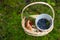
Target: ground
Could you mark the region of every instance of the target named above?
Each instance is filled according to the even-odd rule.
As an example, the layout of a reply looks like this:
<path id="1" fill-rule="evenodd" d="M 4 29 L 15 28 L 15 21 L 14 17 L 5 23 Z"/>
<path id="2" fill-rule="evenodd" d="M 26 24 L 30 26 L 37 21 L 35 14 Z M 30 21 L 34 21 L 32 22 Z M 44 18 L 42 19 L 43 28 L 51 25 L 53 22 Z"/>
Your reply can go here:
<path id="1" fill-rule="evenodd" d="M 0 40 L 60 40 L 60 1 L 58 0 L 30 0 L 32 1 L 24 0 L 0 0 Z M 48 34 L 48 35 L 40 37 L 36 37 L 30 36 L 26 34 L 25 33 L 22 27 L 21 22 L 21 12 L 23 8 L 23 7 L 32 2 L 34 2 L 35 1 L 40 1 L 47 2 L 52 5 L 55 11 L 55 16 L 54 27 L 53 31 Z M 47 10 L 46 9 L 46 11 L 47 11 Z"/>

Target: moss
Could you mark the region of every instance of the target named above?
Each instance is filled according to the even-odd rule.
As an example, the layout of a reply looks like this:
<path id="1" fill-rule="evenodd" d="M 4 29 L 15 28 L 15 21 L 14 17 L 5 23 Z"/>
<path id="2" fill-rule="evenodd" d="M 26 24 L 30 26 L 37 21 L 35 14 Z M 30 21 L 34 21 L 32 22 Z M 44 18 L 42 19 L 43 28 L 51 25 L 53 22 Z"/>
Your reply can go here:
<path id="1" fill-rule="evenodd" d="M 26 34 L 25 33 L 22 27 L 21 22 L 21 12 L 24 6 L 27 5 L 25 1 L 26 0 L 0 0 L 0 40 L 60 40 L 59 36 L 60 38 L 60 2 L 59 0 L 56 4 L 55 1 L 50 0 L 52 1 L 48 4 L 50 4 L 54 7 L 56 13 L 55 22 L 55 26 L 53 31 L 49 34 L 45 36 L 41 37 L 33 37 Z M 30 10 L 32 13 L 40 13 L 40 11 L 44 12 L 43 11 L 49 13 L 50 11 L 51 10 L 47 10 L 48 8 L 46 10 L 45 9 L 44 11 L 42 6 L 42 10 L 40 10 L 35 7 L 37 10 L 31 10 L 34 9 L 34 7 L 32 8 L 31 6 L 32 9 L 27 9 Z M 46 2 L 48 1 L 42 0 L 32 0 L 29 2 L 42 1 Z M 51 2 L 52 2 L 53 3 L 51 3 Z M 58 6 L 55 6 L 56 5 Z M 39 6 L 39 8 L 40 8 L 40 7 Z M 36 12 L 36 11 L 37 11 L 38 12 Z M 47 12 L 47 11 L 48 11 L 49 12 Z M 52 15 L 52 14 L 51 13 L 51 15 Z"/>

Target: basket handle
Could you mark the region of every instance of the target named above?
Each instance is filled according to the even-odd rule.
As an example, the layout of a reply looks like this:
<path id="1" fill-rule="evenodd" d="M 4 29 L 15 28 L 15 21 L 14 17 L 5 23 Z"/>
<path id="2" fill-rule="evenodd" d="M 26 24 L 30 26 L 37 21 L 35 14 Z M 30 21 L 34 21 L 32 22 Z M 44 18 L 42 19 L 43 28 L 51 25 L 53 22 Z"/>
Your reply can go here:
<path id="1" fill-rule="evenodd" d="M 53 15 L 53 20 L 54 22 L 55 14 L 53 7 L 47 3 L 43 2 L 34 2 L 32 3 L 31 3 L 24 7 L 22 11 L 21 17 L 23 20 L 23 13 L 25 10 L 27 8 L 32 5 L 38 4 L 42 4 L 46 5 L 51 8 Z"/>

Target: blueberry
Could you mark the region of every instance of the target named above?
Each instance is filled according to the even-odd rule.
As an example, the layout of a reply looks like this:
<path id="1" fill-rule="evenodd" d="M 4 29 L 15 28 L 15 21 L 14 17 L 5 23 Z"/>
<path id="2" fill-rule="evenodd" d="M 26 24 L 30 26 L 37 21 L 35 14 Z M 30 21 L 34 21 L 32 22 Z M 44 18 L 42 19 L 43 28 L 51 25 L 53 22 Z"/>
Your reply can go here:
<path id="1" fill-rule="evenodd" d="M 46 19 L 42 19 L 38 20 L 37 24 L 40 29 L 48 29 L 50 26 L 50 22 Z"/>

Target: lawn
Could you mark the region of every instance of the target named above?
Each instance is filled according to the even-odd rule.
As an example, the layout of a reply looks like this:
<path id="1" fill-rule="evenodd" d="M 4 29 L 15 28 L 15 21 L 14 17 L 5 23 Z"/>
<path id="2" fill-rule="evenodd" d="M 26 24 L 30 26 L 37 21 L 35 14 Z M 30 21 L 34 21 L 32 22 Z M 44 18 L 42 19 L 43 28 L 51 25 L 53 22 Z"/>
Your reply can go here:
<path id="1" fill-rule="evenodd" d="M 60 0 L 29 0 L 31 1 L 27 0 L 0 0 L 0 40 L 60 40 Z M 35 2 L 37 1 L 41 1 L 46 2 L 53 6 L 53 7 L 55 11 L 55 15 L 54 28 L 52 32 L 51 32 L 47 35 L 40 37 L 35 37 L 25 34 L 24 30 L 23 29 L 21 23 L 21 12 L 24 6 L 25 6 L 30 3 Z M 46 10 L 47 11 L 43 10 L 43 6 L 42 8 L 42 9 L 41 13 L 43 11 L 48 13 L 49 13 L 49 11 L 47 12 L 48 7 Z M 36 7 L 35 9 L 32 7 L 29 8 L 33 9 L 34 9 L 33 12 L 31 13 L 37 13 L 35 12 L 36 10 L 35 11 Z M 39 12 L 40 10 L 36 11 Z M 29 10 L 31 9 L 27 9 Z M 51 15 L 52 15 L 52 14 L 51 13 Z"/>

